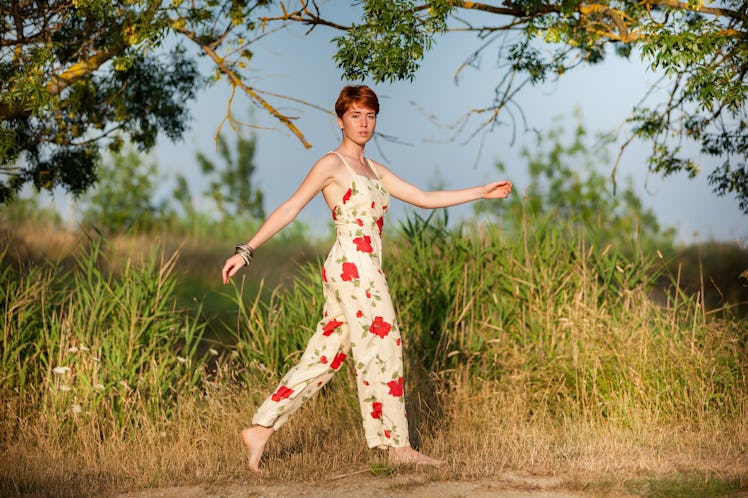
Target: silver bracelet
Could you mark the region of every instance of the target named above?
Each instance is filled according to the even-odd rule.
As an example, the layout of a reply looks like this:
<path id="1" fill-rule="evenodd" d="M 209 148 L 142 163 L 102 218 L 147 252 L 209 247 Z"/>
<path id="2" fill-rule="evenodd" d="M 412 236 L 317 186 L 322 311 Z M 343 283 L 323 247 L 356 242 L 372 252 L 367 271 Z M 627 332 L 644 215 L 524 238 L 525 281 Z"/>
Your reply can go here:
<path id="1" fill-rule="evenodd" d="M 254 250 L 251 246 L 244 244 L 239 245 L 235 246 L 235 254 L 239 254 L 245 262 L 245 266 L 249 265 L 253 259 L 254 255 Z"/>

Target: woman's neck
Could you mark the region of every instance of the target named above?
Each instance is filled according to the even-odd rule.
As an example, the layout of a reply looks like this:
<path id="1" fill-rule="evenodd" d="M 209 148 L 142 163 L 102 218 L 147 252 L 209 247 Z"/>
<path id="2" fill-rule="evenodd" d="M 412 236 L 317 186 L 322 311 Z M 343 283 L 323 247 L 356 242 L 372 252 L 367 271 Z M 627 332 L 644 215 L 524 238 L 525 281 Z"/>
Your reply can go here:
<path id="1" fill-rule="evenodd" d="M 338 148 L 338 152 L 343 154 L 357 159 L 363 162 L 364 154 L 364 146 L 345 140 Z"/>

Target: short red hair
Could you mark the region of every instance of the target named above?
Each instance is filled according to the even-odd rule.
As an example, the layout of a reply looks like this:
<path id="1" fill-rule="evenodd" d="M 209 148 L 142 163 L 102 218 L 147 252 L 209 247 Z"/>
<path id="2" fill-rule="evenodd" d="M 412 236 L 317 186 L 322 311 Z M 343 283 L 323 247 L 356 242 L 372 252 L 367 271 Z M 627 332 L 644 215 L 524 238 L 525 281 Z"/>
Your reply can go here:
<path id="1" fill-rule="evenodd" d="M 372 89 L 365 85 L 346 85 L 341 91 L 335 105 L 335 111 L 338 117 L 341 119 L 345 112 L 355 105 L 368 108 L 378 114 L 379 110 L 379 104 L 377 96 Z"/>

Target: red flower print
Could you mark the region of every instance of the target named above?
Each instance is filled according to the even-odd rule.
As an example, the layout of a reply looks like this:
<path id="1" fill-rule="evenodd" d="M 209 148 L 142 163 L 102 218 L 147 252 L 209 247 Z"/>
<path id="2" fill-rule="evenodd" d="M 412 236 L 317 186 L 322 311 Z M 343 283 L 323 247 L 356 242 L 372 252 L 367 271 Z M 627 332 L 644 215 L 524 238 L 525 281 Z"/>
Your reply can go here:
<path id="1" fill-rule="evenodd" d="M 384 221 L 383 217 L 379 217 L 376 221 L 376 225 L 378 226 L 379 231 L 379 235 L 381 236 L 383 228 Z"/>
<path id="2" fill-rule="evenodd" d="M 272 401 L 278 402 L 284 399 L 289 397 L 294 391 L 286 386 L 280 386 L 278 389 L 271 397 Z"/>
<path id="3" fill-rule="evenodd" d="M 363 226 L 364 224 L 364 222 L 359 218 L 358 218 L 355 220 L 356 222 L 359 226 Z"/>
<path id="4" fill-rule="evenodd" d="M 356 317 L 360 318 L 361 316 L 362 318 L 363 314 L 361 310 L 358 310 L 356 314 Z"/>
<path id="5" fill-rule="evenodd" d="M 368 236 L 353 238 L 353 242 L 357 247 L 357 251 L 366 253 L 370 253 L 374 250 L 371 245 L 371 237 L 367 235 Z"/>
<path id="6" fill-rule="evenodd" d="M 346 354 L 341 352 L 337 353 L 330 365 L 330 369 L 337 370 L 346 358 Z"/>
<path id="7" fill-rule="evenodd" d="M 388 335 L 391 329 L 391 324 L 383 320 L 382 316 L 377 316 L 372 323 L 369 330 L 372 333 L 379 336 L 381 339 Z"/>
<path id="8" fill-rule="evenodd" d="M 352 189 L 349 188 L 342 198 L 344 204 L 351 198 L 352 194 Z"/>
<path id="9" fill-rule="evenodd" d="M 332 209 L 332 218 L 334 221 L 337 220 L 337 212 L 336 214 L 337 207 Z"/>
<path id="10" fill-rule="evenodd" d="M 342 265 L 342 271 L 341 276 L 342 280 L 346 281 L 350 281 L 354 278 L 359 278 L 358 270 L 355 264 L 350 262 L 344 262 Z"/>
<path id="11" fill-rule="evenodd" d="M 372 406 L 373 411 L 371 413 L 372 418 L 376 419 L 380 419 L 382 414 L 382 406 L 383 406 L 381 402 L 374 402 L 373 401 Z"/>
<path id="12" fill-rule="evenodd" d="M 375 208 L 375 204 L 374 200 L 371 204 L 371 207 L 372 209 Z"/>
<path id="13" fill-rule="evenodd" d="M 328 322 L 323 328 L 323 335 L 326 336 L 330 336 L 334 330 L 343 324 L 343 322 L 338 321 L 338 320 L 334 318 Z"/>
<path id="14" fill-rule="evenodd" d="M 326 270 L 323 266 L 322 271 L 322 278 L 323 282 L 327 282 L 326 271 Z"/>
<path id="15" fill-rule="evenodd" d="M 402 339 L 398 338 L 396 340 L 396 345 L 399 346 L 400 346 L 401 342 L 401 340 Z"/>
<path id="16" fill-rule="evenodd" d="M 369 386 L 371 384 L 367 381 L 365 381 L 363 382 L 365 386 Z M 355 374 L 358 376 L 358 373 Z"/>
<path id="17" fill-rule="evenodd" d="M 328 360 L 327 360 L 326 356 L 321 356 L 320 358 L 320 362 L 324 364 L 327 364 Z"/>
<path id="18" fill-rule="evenodd" d="M 391 437 L 391 433 L 389 431 L 385 430 L 384 429 L 384 433 L 385 437 L 389 439 Z"/>
<path id="19" fill-rule="evenodd" d="M 367 298 L 371 298 L 371 295 L 369 291 L 367 290 L 365 293 L 365 294 Z"/>
<path id="20" fill-rule="evenodd" d="M 395 397 L 401 397 L 403 394 L 403 377 L 397 378 L 399 379 L 388 382 L 387 385 L 390 389 L 389 394 Z"/>

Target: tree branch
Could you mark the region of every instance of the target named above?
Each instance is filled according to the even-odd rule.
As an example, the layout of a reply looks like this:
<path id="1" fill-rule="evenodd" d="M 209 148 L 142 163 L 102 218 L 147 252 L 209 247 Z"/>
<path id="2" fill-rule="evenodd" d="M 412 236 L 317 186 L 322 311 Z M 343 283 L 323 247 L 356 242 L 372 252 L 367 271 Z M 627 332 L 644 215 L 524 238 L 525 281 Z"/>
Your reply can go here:
<path id="1" fill-rule="evenodd" d="M 52 74 L 49 81 L 44 87 L 50 96 L 56 96 L 75 82 L 91 74 L 112 58 L 124 52 L 128 47 L 127 43 L 121 40 L 108 47 L 80 60 L 58 74 Z M 0 102 L 0 121 L 15 119 L 23 119 L 31 116 L 31 111 L 28 107 L 26 102 L 16 102 L 15 104 Z M 157 14 L 160 4 L 160 0 L 152 0 L 142 15 L 146 21 L 151 20 Z"/>
<path id="2" fill-rule="evenodd" d="M 96 70 L 115 55 L 121 53 L 125 45 L 120 46 L 109 49 L 100 51 L 87 59 L 79 61 L 68 68 L 58 75 L 52 75 L 51 80 L 46 86 L 47 92 L 52 96 L 58 95 L 66 88 L 76 81 L 90 74 Z"/>
<path id="3" fill-rule="evenodd" d="M 228 77 L 232 85 L 236 86 L 242 89 L 250 98 L 261 106 L 270 114 L 281 122 L 301 141 L 305 148 L 311 148 L 311 144 L 305 138 L 302 132 L 295 126 L 290 117 L 280 113 L 279 111 L 257 93 L 257 91 L 246 84 L 238 74 L 226 63 L 225 59 L 219 56 L 211 47 L 200 42 L 196 34 L 184 28 L 178 28 L 177 31 L 181 33 L 187 38 L 197 44 L 205 54 L 213 60 L 219 70 Z"/>
<path id="4" fill-rule="evenodd" d="M 642 0 L 639 5 L 646 6 L 664 6 L 680 10 L 687 10 L 722 17 L 727 17 L 744 20 L 746 18 L 746 14 L 734 10 L 717 7 L 709 7 L 704 5 L 692 6 L 687 3 L 676 0 Z M 529 17 L 525 10 L 519 7 L 502 7 L 467 1 L 464 2 L 454 1 L 452 3 L 455 7 L 471 10 L 477 10 L 494 14 L 505 15 L 516 17 Z M 533 13 L 545 14 L 561 12 L 561 5 L 546 3 L 538 6 Z M 601 4 L 587 3 L 582 3 L 579 7 L 580 11 L 587 10 L 612 10 L 609 6 Z M 428 4 L 421 8 L 429 8 Z M 510 1 L 505 3 L 511 5 Z"/>
<path id="5" fill-rule="evenodd" d="M 347 31 L 351 29 L 351 27 L 335 23 L 327 20 L 316 14 L 311 13 L 308 8 L 309 2 L 307 1 L 301 0 L 301 9 L 290 12 L 286 11 L 285 6 L 281 2 L 281 7 L 283 11 L 282 16 L 268 17 L 262 17 L 263 26 L 272 21 L 290 21 L 299 22 L 303 24 L 315 26 L 322 25 L 334 28 L 343 31 Z"/>
<path id="6" fill-rule="evenodd" d="M 46 91 L 52 96 L 56 96 L 76 81 L 91 74 L 107 61 L 124 50 L 124 44 L 122 46 L 100 51 L 87 59 L 77 62 L 59 74 L 51 76 L 51 80 L 45 87 Z M 0 121 L 5 121 L 13 119 L 23 119 L 31 116 L 31 110 L 27 108 L 26 103 L 22 102 L 17 102 L 13 104 L 5 102 L 0 102 Z"/>
<path id="7" fill-rule="evenodd" d="M 747 16 L 743 13 L 729 9 L 718 7 L 708 7 L 704 5 L 692 6 L 687 3 L 676 1 L 678 0 L 647 0 L 640 2 L 646 6 L 650 6 L 659 5 L 681 10 L 688 10 L 705 14 L 708 14 L 720 17 L 729 17 L 735 19 L 745 20 Z"/>

